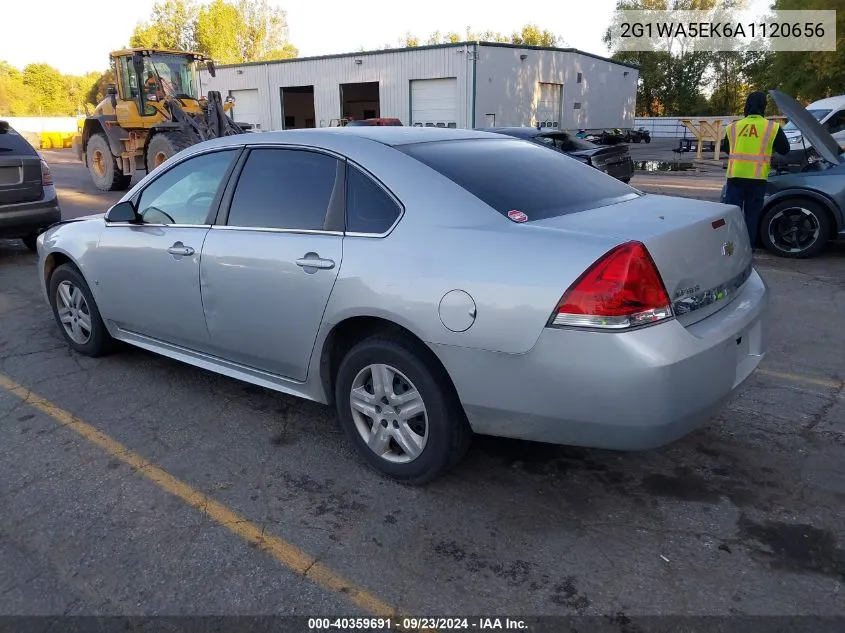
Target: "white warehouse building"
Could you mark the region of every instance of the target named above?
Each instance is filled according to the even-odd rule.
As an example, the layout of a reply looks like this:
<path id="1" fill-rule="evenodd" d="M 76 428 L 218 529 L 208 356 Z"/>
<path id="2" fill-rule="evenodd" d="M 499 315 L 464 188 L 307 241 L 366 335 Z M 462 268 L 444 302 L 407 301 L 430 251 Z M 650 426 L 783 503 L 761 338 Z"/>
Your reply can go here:
<path id="1" fill-rule="evenodd" d="M 256 124 L 262 131 L 327 126 L 342 118 L 397 118 L 405 125 L 468 128 L 502 126 L 535 126 L 586 129 L 634 126 L 638 68 L 574 49 L 538 47 L 495 43 L 466 42 L 234 65 L 219 66 L 213 79 L 206 70 L 200 72 L 201 93 L 214 89 L 234 98 L 234 120 Z"/>

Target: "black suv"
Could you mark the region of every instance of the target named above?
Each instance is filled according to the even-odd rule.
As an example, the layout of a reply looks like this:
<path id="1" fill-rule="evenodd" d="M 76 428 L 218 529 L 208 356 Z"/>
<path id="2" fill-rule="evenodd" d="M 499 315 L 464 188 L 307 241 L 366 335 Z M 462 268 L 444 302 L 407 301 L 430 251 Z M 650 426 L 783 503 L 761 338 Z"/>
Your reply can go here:
<path id="1" fill-rule="evenodd" d="M 36 239 L 39 233 L 61 219 L 61 212 L 51 172 L 47 164 L 27 140 L 10 127 L 7 121 L 0 120 L 0 238 L 20 238 L 29 249 L 36 250 Z"/>

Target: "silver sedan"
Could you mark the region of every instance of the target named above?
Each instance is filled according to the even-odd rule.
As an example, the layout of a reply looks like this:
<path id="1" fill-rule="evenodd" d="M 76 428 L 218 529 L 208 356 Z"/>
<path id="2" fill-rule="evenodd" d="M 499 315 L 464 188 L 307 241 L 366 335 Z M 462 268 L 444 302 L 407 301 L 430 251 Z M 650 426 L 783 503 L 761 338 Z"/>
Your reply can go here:
<path id="1" fill-rule="evenodd" d="M 260 386 L 334 406 L 352 442 L 374 469 L 412 485 L 428 482 L 459 461 L 474 433 L 601 448 L 639 450 L 668 444 L 707 422 L 756 368 L 766 352 L 769 291 L 755 269 L 743 218 L 736 207 L 685 199 L 647 195 L 558 152 L 518 139 L 476 131 L 402 127 L 362 127 L 301 130 L 217 138 L 182 151 L 145 177 L 106 213 L 56 225 L 38 238 L 38 277 L 63 335 L 74 351 L 91 356 L 105 354 L 119 341 Z"/>

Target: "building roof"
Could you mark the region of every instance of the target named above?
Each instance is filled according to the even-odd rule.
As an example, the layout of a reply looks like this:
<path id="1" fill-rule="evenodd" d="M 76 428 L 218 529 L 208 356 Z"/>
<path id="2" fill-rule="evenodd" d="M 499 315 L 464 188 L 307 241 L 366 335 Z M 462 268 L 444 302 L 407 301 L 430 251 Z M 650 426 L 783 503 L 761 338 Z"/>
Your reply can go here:
<path id="1" fill-rule="evenodd" d="M 608 62 L 616 65 L 628 67 L 639 70 L 637 65 L 612 59 L 570 47 L 565 48 L 528 45 L 494 42 L 471 41 L 417 46 L 413 47 L 403 47 L 314 56 L 265 61 L 248 62 L 237 64 L 218 65 L 217 69 L 228 68 L 236 68 L 249 66 L 277 64 L 340 58 L 351 58 L 363 56 L 398 53 L 443 48 L 456 48 L 477 45 L 481 47 L 502 48 L 560 52 L 577 54 Z"/>

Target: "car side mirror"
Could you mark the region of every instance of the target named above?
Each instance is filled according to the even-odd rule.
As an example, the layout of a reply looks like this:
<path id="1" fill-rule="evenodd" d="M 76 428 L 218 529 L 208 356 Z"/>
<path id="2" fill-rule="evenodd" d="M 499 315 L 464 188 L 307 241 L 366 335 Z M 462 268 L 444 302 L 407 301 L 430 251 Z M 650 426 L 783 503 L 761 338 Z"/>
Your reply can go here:
<path id="1" fill-rule="evenodd" d="M 111 207 L 105 216 L 105 221 L 112 223 L 141 223 L 142 220 L 135 207 L 131 201 L 123 201 Z"/>
<path id="2" fill-rule="evenodd" d="M 211 60 L 207 60 L 206 63 L 206 67 L 211 77 L 216 77 L 216 68 L 214 62 Z"/>

